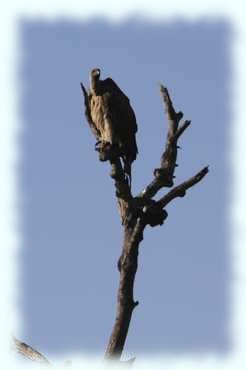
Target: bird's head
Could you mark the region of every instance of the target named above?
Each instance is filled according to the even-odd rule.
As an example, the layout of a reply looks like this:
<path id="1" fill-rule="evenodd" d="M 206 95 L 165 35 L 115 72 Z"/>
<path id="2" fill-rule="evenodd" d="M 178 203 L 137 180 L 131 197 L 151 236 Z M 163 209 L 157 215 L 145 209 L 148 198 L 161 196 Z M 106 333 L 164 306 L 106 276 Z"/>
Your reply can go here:
<path id="1" fill-rule="evenodd" d="M 99 68 L 95 68 L 91 70 L 90 75 L 91 79 L 95 80 L 94 79 L 98 80 L 100 77 L 101 72 Z"/>
<path id="2" fill-rule="evenodd" d="M 100 70 L 99 68 L 95 68 L 91 70 L 90 75 L 90 88 L 91 92 L 95 95 L 98 95 L 100 92 Z"/>

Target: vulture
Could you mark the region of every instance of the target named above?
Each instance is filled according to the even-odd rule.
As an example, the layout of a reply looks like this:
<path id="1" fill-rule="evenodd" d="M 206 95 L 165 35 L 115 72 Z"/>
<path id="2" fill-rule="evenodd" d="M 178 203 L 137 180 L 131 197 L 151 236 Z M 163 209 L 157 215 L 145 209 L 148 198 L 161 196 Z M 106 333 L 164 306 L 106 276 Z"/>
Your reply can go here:
<path id="1" fill-rule="evenodd" d="M 85 100 L 85 114 L 92 131 L 96 137 L 97 143 L 108 144 L 112 147 L 118 147 L 119 155 L 122 159 L 124 167 L 124 172 L 128 179 L 130 185 L 131 187 L 131 167 L 132 163 L 136 158 L 138 151 L 136 140 L 137 124 L 135 114 L 131 106 L 128 98 L 118 86 L 110 77 L 103 80 L 100 79 L 101 72 L 99 68 L 94 68 L 90 73 L 90 87 L 87 92 L 82 83 L 81 85 Z"/>

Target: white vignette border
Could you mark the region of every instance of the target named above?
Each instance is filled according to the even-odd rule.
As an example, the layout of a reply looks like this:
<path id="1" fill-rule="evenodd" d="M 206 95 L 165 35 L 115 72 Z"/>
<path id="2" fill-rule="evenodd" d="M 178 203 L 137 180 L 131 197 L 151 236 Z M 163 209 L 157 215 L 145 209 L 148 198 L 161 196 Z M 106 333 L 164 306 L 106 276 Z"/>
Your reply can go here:
<path id="1" fill-rule="evenodd" d="M 15 206 L 18 196 L 15 166 L 18 161 L 18 151 L 15 143 L 18 125 L 17 100 L 18 91 L 13 91 L 16 84 L 16 66 L 19 62 L 19 57 L 17 27 L 19 17 L 24 16 L 31 19 L 39 19 L 56 20 L 60 18 L 65 19 L 85 20 L 101 16 L 116 23 L 130 16 L 138 15 L 151 20 L 161 20 L 169 22 L 178 19 L 182 19 L 193 22 L 202 19 L 214 20 L 224 18 L 232 24 L 235 34 L 233 41 L 231 60 L 233 80 L 230 88 L 231 106 L 233 125 L 230 129 L 231 149 L 228 155 L 232 177 L 233 191 L 230 209 L 231 238 L 233 271 L 233 275 L 231 291 L 232 302 L 232 319 L 230 325 L 230 329 L 234 344 L 234 348 L 230 355 L 224 356 L 209 355 L 199 356 L 168 356 L 149 358 L 144 355 L 134 365 L 135 369 L 146 369 L 191 370 L 199 368 L 209 370 L 243 370 L 246 365 L 246 219 L 246 173 L 243 162 L 246 157 L 246 116 L 245 112 L 246 92 L 246 29 L 245 14 L 246 6 L 243 0 L 226 1 L 220 0 L 195 1 L 189 0 L 164 2 L 160 0 L 110 1 L 91 0 L 89 2 L 49 0 L 37 1 L 26 0 L 20 1 L 9 0 L 3 5 L 0 17 L 1 63 L 0 75 L 1 107 L 0 138 L 0 168 L 1 174 L 0 197 L 0 293 L 1 300 L 0 309 L 0 363 L 4 369 L 36 368 L 37 365 L 27 361 L 21 363 L 18 356 L 14 356 L 10 349 L 10 343 L 13 330 L 17 333 L 19 327 L 18 312 L 13 312 L 11 305 L 17 293 L 15 288 L 17 265 L 16 251 L 19 245 L 19 237 L 17 231 L 18 217 Z M 100 369 L 100 360 L 81 356 L 77 359 L 73 359 L 73 369 Z M 50 359 L 56 368 L 60 368 L 61 360 Z"/>

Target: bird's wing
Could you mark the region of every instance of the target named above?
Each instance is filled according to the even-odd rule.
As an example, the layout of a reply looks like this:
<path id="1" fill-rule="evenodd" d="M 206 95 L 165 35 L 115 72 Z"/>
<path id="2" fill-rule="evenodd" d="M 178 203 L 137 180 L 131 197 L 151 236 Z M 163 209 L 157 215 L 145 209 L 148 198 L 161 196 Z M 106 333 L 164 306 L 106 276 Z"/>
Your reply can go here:
<path id="1" fill-rule="evenodd" d="M 81 89 L 83 93 L 84 99 L 85 111 L 85 115 L 90 127 L 92 132 L 95 136 L 97 140 L 100 138 L 100 133 L 96 127 L 96 126 L 93 121 L 91 116 L 90 107 L 90 102 L 91 96 L 89 92 L 89 95 L 85 88 L 83 84 L 81 82 Z"/>
<path id="2" fill-rule="evenodd" d="M 129 99 L 119 87 L 111 78 L 108 78 L 103 81 L 103 86 L 104 86 L 106 91 L 105 92 L 117 94 L 117 95 L 122 97 L 123 98 L 127 101 L 129 102 Z"/>
<path id="3" fill-rule="evenodd" d="M 129 99 L 119 87 L 111 78 L 108 78 L 103 81 L 103 93 L 108 95 L 107 98 L 110 109 L 113 110 L 117 109 L 120 117 L 122 118 L 120 120 L 121 122 L 124 116 L 125 118 L 124 126 L 131 132 L 136 133 L 137 131 L 137 126 L 136 117 L 134 112 L 131 106 L 130 101 Z"/>

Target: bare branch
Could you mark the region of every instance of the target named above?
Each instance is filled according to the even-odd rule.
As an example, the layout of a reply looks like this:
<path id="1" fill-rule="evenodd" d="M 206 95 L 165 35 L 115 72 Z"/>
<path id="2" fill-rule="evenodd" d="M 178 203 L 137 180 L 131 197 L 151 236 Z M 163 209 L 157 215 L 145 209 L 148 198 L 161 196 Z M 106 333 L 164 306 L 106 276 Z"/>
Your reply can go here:
<path id="1" fill-rule="evenodd" d="M 183 133 L 186 129 L 187 128 L 190 126 L 191 122 L 192 121 L 186 120 L 177 130 L 175 136 L 175 140 L 179 140 L 178 139 Z"/>
<path id="2" fill-rule="evenodd" d="M 30 346 L 25 343 L 20 341 L 14 337 L 13 336 L 14 346 L 14 350 L 27 358 L 35 362 L 41 363 L 51 367 L 52 366 L 48 360 L 39 352 Z"/>
<path id="3" fill-rule="evenodd" d="M 179 123 L 183 116 L 183 113 L 181 112 L 176 113 L 173 106 L 172 101 L 169 95 L 168 89 L 162 85 L 160 87 L 160 92 L 164 102 L 165 110 L 167 116 L 168 126 L 168 131 L 166 141 L 165 149 L 162 155 L 161 160 L 160 168 L 156 168 L 154 171 L 154 180 L 140 193 L 139 197 L 146 199 L 150 199 L 163 187 L 173 187 L 173 182 L 175 167 L 177 166 L 176 162 L 177 156 L 177 141 L 182 134 L 191 123 L 191 121 L 186 121 L 178 128 Z"/>
<path id="4" fill-rule="evenodd" d="M 183 113 L 181 112 L 176 113 L 176 112 L 173 106 L 172 101 L 169 94 L 168 89 L 161 84 L 160 85 L 160 92 L 163 99 L 165 111 L 166 112 L 169 123 L 169 124 L 173 130 L 174 131 L 176 131 L 178 126 L 178 123 L 183 116 Z"/>
<path id="5" fill-rule="evenodd" d="M 157 203 L 161 208 L 163 208 L 175 198 L 178 197 L 184 197 L 186 193 L 186 189 L 187 190 L 202 180 L 209 171 L 208 167 L 204 167 L 202 170 L 188 180 L 175 187 L 169 192 L 160 199 Z"/>

